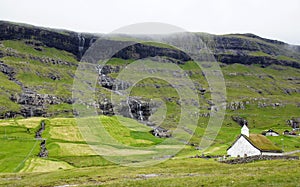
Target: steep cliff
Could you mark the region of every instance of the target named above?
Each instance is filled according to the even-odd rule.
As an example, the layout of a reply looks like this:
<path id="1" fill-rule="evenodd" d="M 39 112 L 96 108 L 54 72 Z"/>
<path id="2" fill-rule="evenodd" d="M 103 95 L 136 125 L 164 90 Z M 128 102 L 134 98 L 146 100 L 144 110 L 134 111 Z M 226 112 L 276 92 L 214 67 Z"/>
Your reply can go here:
<path id="1" fill-rule="evenodd" d="M 71 95 L 73 81 L 79 61 L 88 48 L 102 35 L 79 33 L 69 31 L 37 27 L 29 25 L 0 21 L 0 106 L 0 118 L 9 118 L 21 116 L 25 117 L 38 116 L 67 116 L 78 115 L 77 111 L 73 111 L 72 104 L 75 102 Z M 250 106 L 278 106 L 273 103 L 299 104 L 299 90 L 300 46 L 294 46 L 278 41 L 266 39 L 250 34 L 213 35 L 195 32 L 195 36 L 199 37 L 211 51 L 222 68 L 228 92 L 228 100 L 234 103 L 241 103 L 242 107 L 236 107 L 230 104 L 229 108 L 233 110 L 243 110 Z M 120 90 L 124 90 L 133 85 L 131 82 L 117 79 L 116 75 L 128 64 L 135 60 L 150 57 L 154 59 L 158 56 L 164 57 L 163 61 L 177 63 L 194 82 L 196 91 L 204 103 L 201 107 L 201 117 L 209 117 L 209 112 L 214 104 L 210 102 L 208 84 L 202 76 L 202 72 L 195 67 L 187 54 L 171 46 L 148 42 L 141 42 L 134 45 L 130 45 L 114 54 L 110 64 L 103 67 L 99 73 L 99 78 L 97 92 L 99 96 L 97 103 L 81 103 L 86 107 L 96 107 L 100 114 L 114 115 L 113 105 L 108 98 L 110 93 L 116 94 Z M 148 80 L 137 83 L 132 96 L 129 100 L 129 108 L 124 105 L 120 106 L 122 115 L 143 121 L 148 121 L 154 111 L 161 103 L 149 103 L 151 96 L 159 96 L 172 111 L 167 117 L 170 124 L 175 123 L 178 119 L 175 113 L 179 112 L 180 100 L 174 89 L 171 85 L 161 81 Z M 105 46 L 112 47 L 129 43 L 133 38 L 129 36 L 122 36 L 123 38 L 106 39 L 101 43 Z M 154 95 L 159 91 L 161 95 Z M 155 71 L 149 68 L 148 72 Z M 172 72 L 178 77 L 177 72 Z M 155 92 L 150 91 L 152 88 Z"/>
<path id="2" fill-rule="evenodd" d="M 260 64 L 266 66 L 275 64 L 300 68 L 300 46 L 293 46 L 279 41 L 267 39 L 251 34 L 209 35 L 211 34 L 195 33 L 209 48 L 213 53 L 216 59 L 221 62 L 228 64 L 238 63 L 245 64 Z M 0 21 L 0 40 L 34 40 L 39 41 L 44 45 L 69 52 L 75 55 L 79 61 L 84 53 L 101 35 L 82 33 L 78 33 L 70 31 L 37 27 L 29 25 Z M 173 48 L 159 47 L 144 43 L 142 44 L 138 43 L 137 45 L 129 46 L 115 54 L 114 57 L 124 59 L 132 59 L 143 58 L 151 56 L 165 56 L 182 61 L 187 61 L 191 58 L 182 52 Z M 126 42 L 126 41 L 116 39 L 114 40 L 105 40 L 104 45 L 111 46 Z M 130 37 L 126 39 L 130 41 Z"/>

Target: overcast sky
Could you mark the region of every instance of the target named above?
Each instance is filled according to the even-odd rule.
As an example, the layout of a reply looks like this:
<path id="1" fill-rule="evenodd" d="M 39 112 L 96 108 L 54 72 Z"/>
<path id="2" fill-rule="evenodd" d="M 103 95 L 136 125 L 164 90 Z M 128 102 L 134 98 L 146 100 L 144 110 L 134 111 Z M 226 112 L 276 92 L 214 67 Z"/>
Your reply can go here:
<path id="1" fill-rule="evenodd" d="M 202 32 L 206 32 L 214 34 L 241 33 L 253 33 L 263 37 L 280 40 L 292 44 L 300 44 L 300 0 L 146 0 L 47 0 L 0 0 L 0 20 L 6 20 L 27 23 L 42 26 L 67 29 L 82 32 L 107 33 L 126 25 L 143 22 L 161 22 L 175 25 L 189 31 Z"/>

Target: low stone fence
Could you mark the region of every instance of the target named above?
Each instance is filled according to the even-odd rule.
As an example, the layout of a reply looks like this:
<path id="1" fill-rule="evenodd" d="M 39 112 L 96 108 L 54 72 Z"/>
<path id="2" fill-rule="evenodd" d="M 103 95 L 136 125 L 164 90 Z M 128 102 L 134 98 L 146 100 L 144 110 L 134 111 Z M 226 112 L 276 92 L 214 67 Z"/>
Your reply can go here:
<path id="1" fill-rule="evenodd" d="M 222 163 L 232 164 L 236 164 L 249 163 L 254 161 L 263 160 L 277 160 L 281 159 L 288 160 L 299 160 L 299 156 L 289 156 L 285 155 L 281 156 L 262 155 L 255 155 L 257 156 L 252 156 L 239 158 L 223 160 L 224 161 L 218 161 Z"/>

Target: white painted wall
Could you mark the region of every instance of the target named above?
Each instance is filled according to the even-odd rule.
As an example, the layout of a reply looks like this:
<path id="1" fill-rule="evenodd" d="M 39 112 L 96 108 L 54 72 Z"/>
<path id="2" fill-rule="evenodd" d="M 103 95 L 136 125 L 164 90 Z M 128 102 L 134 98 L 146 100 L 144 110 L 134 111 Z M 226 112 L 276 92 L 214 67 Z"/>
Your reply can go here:
<path id="1" fill-rule="evenodd" d="M 267 131 L 266 136 L 280 136 L 276 133 L 272 132 L 268 132 Z"/>
<path id="2" fill-rule="evenodd" d="M 245 136 L 249 137 L 249 129 L 246 125 L 243 125 L 242 129 L 241 127 L 241 134 L 245 135 Z"/>
<path id="3" fill-rule="evenodd" d="M 241 136 L 229 150 L 228 148 L 227 154 L 233 157 L 237 157 L 239 154 L 242 158 L 245 154 L 248 156 L 260 155 L 261 154 L 260 150 L 259 150 L 249 143 L 245 138 L 246 137 Z"/>
<path id="4" fill-rule="evenodd" d="M 262 152 L 262 155 L 275 156 L 281 156 L 284 154 L 282 153 L 268 152 Z"/>

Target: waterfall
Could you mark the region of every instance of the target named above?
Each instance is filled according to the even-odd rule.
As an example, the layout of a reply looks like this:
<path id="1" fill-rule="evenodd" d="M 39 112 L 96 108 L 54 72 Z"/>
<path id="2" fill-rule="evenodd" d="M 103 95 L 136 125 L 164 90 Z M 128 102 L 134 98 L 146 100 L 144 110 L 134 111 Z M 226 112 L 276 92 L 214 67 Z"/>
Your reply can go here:
<path id="1" fill-rule="evenodd" d="M 100 72 L 102 72 L 102 68 L 104 68 L 100 65 L 99 65 L 95 68 L 98 70 L 98 74 L 99 76 L 103 74 Z"/>
<path id="2" fill-rule="evenodd" d="M 98 39 L 96 38 L 92 38 L 91 40 L 90 38 L 89 46 L 90 46 Z"/>
<path id="3" fill-rule="evenodd" d="M 118 91 L 118 82 L 116 82 L 115 85 L 115 91 Z"/>
<path id="4" fill-rule="evenodd" d="M 124 90 L 124 83 L 125 82 L 121 81 L 121 90 Z"/>
<path id="5" fill-rule="evenodd" d="M 131 118 L 134 119 L 134 117 L 131 111 L 130 104 L 129 105 L 130 101 L 128 97 L 126 100 L 126 102 L 129 110 L 128 111 L 128 112 Z"/>
<path id="6" fill-rule="evenodd" d="M 34 109 L 30 108 L 30 117 L 33 117 L 34 113 L 33 115 L 33 110 Z"/>
<path id="7" fill-rule="evenodd" d="M 85 39 L 84 36 L 82 36 L 79 32 L 78 35 L 78 42 L 79 40 L 78 46 L 78 50 L 80 54 L 80 57 L 82 57 L 85 43 Z"/>
<path id="8" fill-rule="evenodd" d="M 142 115 L 143 111 L 141 109 L 141 103 L 138 103 L 137 107 L 138 119 L 139 120 L 143 121 L 144 120 L 143 117 L 143 113 Z"/>

